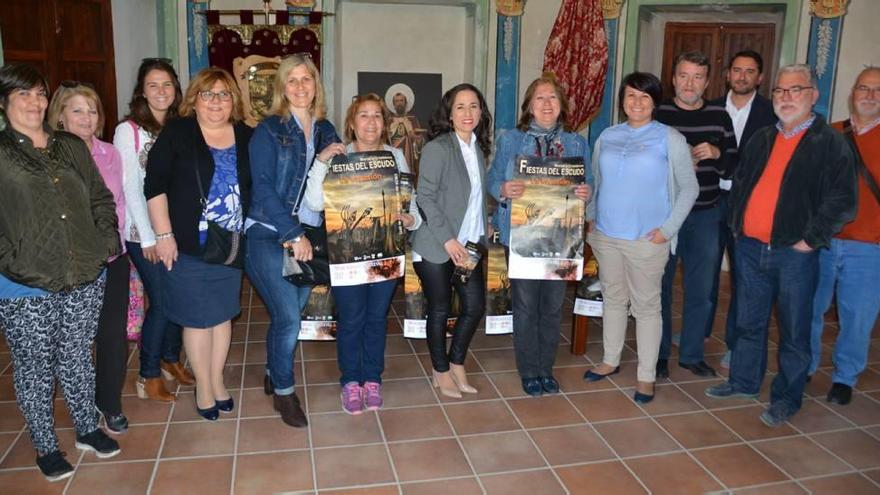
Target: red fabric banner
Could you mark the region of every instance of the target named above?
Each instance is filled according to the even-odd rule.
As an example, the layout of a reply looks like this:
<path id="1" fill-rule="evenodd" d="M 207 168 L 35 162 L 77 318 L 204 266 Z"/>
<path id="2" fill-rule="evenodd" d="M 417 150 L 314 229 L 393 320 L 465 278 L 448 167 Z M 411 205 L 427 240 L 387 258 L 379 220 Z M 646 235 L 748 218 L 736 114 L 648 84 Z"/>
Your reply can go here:
<path id="1" fill-rule="evenodd" d="M 571 127 L 579 131 L 585 127 L 601 106 L 608 63 L 608 44 L 605 32 L 601 0 L 563 0 L 544 53 L 544 72 L 552 72 L 565 90 L 571 106 L 570 123 Z"/>

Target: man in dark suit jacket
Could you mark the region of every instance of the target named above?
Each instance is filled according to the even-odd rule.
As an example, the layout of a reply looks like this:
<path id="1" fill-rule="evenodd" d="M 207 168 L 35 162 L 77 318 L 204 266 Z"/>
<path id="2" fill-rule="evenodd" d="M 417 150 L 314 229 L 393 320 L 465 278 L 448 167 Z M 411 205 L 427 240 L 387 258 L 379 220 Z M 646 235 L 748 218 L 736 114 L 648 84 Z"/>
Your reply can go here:
<path id="1" fill-rule="evenodd" d="M 733 123 L 739 155 L 751 137 L 758 129 L 775 124 L 777 120 L 771 101 L 757 93 L 757 89 L 763 81 L 763 61 L 761 55 L 752 50 L 744 50 L 733 55 L 726 71 L 726 79 L 729 89 L 727 95 L 710 102 L 726 109 Z M 733 268 L 734 244 L 731 233 L 726 222 L 721 222 L 721 232 L 719 237 L 722 254 L 727 248 L 730 271 L 730 286 L 731 296 L 729 302 L 725 338 L 728 349 L 732 348 L 732 338 L 735 326 L 736 306 L 736 297 Z M 732 178 L 737 164 L 731 163 L 724 177 L 720 182 L 721 193 L 719 202 L 722 210 L 723 218 L 727 217 L 729 192 L 732 186 Z M 718 273 L 716 273 L 711 299 L 717 306 L 718 296 Z M 706 336 L 710 337 L 716 307 L 712 308 L 713 317 L 706 329 Z M 721 364 L 725 368 L 729 367 L 730 352 L 729 349 Z M 717 269 L 720 272 L 720 263 Z"/>

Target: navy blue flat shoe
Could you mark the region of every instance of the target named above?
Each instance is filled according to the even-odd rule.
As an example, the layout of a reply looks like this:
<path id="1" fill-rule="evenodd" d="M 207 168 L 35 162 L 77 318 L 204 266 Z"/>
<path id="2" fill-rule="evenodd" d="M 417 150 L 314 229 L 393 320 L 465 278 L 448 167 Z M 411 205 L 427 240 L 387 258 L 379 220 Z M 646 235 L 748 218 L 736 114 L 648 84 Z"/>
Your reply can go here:
<path id="1" fill-rule="evenodd" d="M 231 413 L 234 409 L 234 401 L 232 397 L 228 399 L 224 400 L 215 400 L 216 408 L 220 411 L 226 413 Z"/>
<path id="2" fill-rule="evenodd" d="M 535 397 L 541 396 L 543 393 L 543 389 L 542 384 L 540 378 L 522 378 L 522 385 L 524 392 L 530 396 Z"/>
<path id="3" fill-rule="evenodd" d="M 600 374 L 596 373 L 591 370 L 589 370 L 584 374 L 583 379 L 588 382 L 593 382 L 601 380 L 611 375 L 614 375 L 620 372 L 620 366 L 617 366 L 613 371 L 607 374 Z"/>
<path id="4" fill-rule="evenodd" d="M 550 375 L 546 377 L 541 377 L 540 380 L 542 387 L 544 393 L 551 394 L 555 394 L 559 392 L 560 388 L 558 383 L 556 379 Z"/>
<path id="5" fill-rule="evenodd" d="M 646 404 L 650 402 L 654 399 L 654 395 L 643 394 L 639 392 L 635 392 L 634 397 L 634 399 L 637 403 L 642 404 Z"/>
<path id="6" fill-rule="evenodd" d="M 216 401 L 213 406 L 205 409 L 199 408 L 197 401 L 197 389 L 194 388 L 194 397 L 195 407 L 198 414 L 204 419 L 210 421 L 216 421 L 219 417 L 219 412 Z"/>

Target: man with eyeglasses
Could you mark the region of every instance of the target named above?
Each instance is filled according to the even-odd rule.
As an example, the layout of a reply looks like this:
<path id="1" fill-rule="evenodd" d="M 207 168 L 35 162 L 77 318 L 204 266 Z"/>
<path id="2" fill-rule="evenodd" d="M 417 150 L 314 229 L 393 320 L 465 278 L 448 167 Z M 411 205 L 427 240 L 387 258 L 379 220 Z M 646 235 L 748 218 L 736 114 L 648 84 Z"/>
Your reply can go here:
<path id="1" fill-rule="evenodd" d="M 656 369 L 657 377 L 669 377 L 668 362 L 671 353 L 672 335 L 671 302 L 678 261 L 683 265 L 683 312 L 678 356 L 679 366 L 700 377 L 715 376 L 715 370 L 704 361 L 705 330 L 714 320 L 715 302 L 711 299 L 712 289 L 717 280 L 717 268 L 721 261 L 719 238 L 723 219 L 719 202 L 720 193 L 719 182 L 731 164 L 735 163 L 737 151 L 733 126 L 724 106 L 711 104 L 702 98 L 709 82 L 710 61 L 702 52 L 693 51 L 680 54 L 675 61 L 672 78 L 675 94 L 672 100 L 661 103 L 657 110 L 657 121 L 674 128 L 682 134 L 690 147 L 700 191 L 697 199 L 678 233 L 676 250 L 670 253 L 661 284 L 661 307 L 663 330 Z"/>
<path id="2" fill-rule="evenodd" d="M 771 101 L 757 93 L 757 89 L 763 83 L 763 59 L 760 54 L 752 50 L 743 50 L 733 55 L 726 70 L 726 81 L 729 88 L 727 95 L 714 100 L 711 104 L 724 107 L 732 121 L 738 152 L 741 153 L 745 145 L 758 129 L 775 124 L 776 120 Z M 726 222 L 722 220 L 719 240 L 722 257 L 726 248 L 728 255 L 730 282 L 730 295 L 725 332 L 725 340 L 728 350 L 721 362 L 722 368 L 729 368 L 730 352 L 735 326 L 736 304 L 736 293 L 734 268 L 734 240 Z M 719 205 L 723 219 L 727 216 L 730 192 L 736 163 L 730 163 L 726 173 L 719 183 L 720 191 Z M 711 335 L 717 306 L 721 263 L 716 264 L 716 271 L 711 298 L 713 305 L 710 319 L 705 332 L 706 338 Z"/>
<path id="3" fill-rule="evenodd" d="M 831 241 L 830 247 L 819 251 L 819 280 L 813 303 L 812 338 L 812 360 L 809 373 L 814 374 L 819 366 L 822 350 L 821 339 L 824 326 L 824 315 L 830 305 L 832 297 L 836 295 L 839 332 L 834 344 L 832 386 L 827 395 L 828 402 L 846 405 L 851 401 L 852 389 L 866 366 L 872 331 L 880 309 L 880 213 L 880 98 L 880 67 L 868 67 L 860 73 L 853 87 L 850 99 L 852 113 L 849 120 L 834 123 L 833 127 L 841 131 L 855 146 L 857 152 L 858 190 L 858 212 L 854 221 L 847 224 Z"/>
<path id="4" fill-rule="evenodd" d="M 768 325 L 774 303 L 778 313 L 778 371 L 770 389 L 770 405 L 759 417 L 768 426 L 780 426 L 800 409 L 811 358 L 810 330 L 813 301 L 819 273 L 819 249 L 830 245 L 831 237 L 855 216 L 857 203 L 855 160 L 851 144 L 811 110 L 819 96 L 812 71 L 807 65 L 790 65 L 780 68 L 772 93 L 774 110 L 779 120 L 776 125 L 757 131 L 745 146 L 735 176 L 730 198 L 729 226 L 736 239 L 736 284 L 739 294 L 729 380 L 705 389 L 706 396 L 719 399 L 758 397 L 767 365 Z"/>

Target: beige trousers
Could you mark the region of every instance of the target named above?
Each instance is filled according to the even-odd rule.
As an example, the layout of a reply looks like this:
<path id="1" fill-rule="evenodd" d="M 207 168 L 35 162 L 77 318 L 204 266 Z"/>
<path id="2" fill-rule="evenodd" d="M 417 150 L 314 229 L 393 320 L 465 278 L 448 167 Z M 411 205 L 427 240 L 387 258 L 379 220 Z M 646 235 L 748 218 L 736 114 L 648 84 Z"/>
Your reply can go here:
<path id="1" fill-rule="evenodd" d="M 662 331 L 661 304 L 661 281 L 669 254 L 669 243 L 655 244 L 647 240 L 634 241 L 614 239 L 595 230 L 588 235 L 588 241 L 592 247 L 599 265 L 599 274 L 603 299 L 603 325 L 604 363 L 613 367 L 618 366 L 624 344 L 628 319 L 627 313 L 628 305 L 636 321 L 636 334 L 638 353 L 637 379 L 641 382 L 654 382 Z"/>

